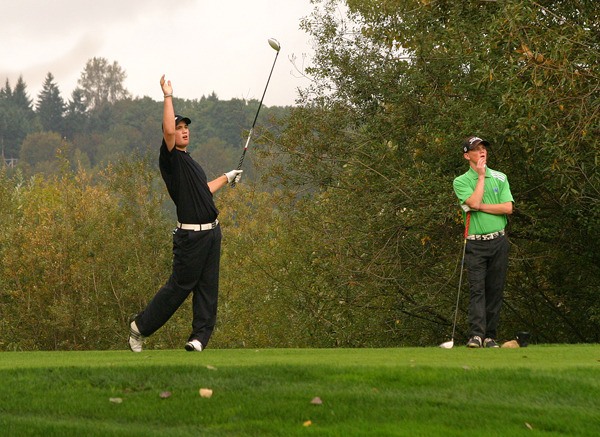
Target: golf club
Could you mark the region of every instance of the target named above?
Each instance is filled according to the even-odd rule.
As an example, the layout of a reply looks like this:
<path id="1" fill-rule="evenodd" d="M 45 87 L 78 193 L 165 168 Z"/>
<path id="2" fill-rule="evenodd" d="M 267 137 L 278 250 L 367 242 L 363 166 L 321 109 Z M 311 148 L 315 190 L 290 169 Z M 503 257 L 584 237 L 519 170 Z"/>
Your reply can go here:
<path id="1" fill-rule="evenodd" d="M 447 349 L 451 349 L 454 345 L 455 330 L 456 326 L 459 304 L 462 281 L 464 264 L 466 248 L 468 232 L 470 221 L 470 210 L 466 214 L 466 220 L 464 234 L 464 238 L 462 256 L 460 268 L 460 273 L 459 280 L 457 297 L 455 310 L 453 327 L 451 339 L 452 340 L 442 343 L 439 347 Z"/>
<path id="2" fill-rule="evenodd" d="M 240 170 L 242 166 L 253 132 L 267 89 L 279 54 L 281 48 L 280 44 L 277 40 L 273 38 L 269 38 L 268 41 L 269 45 L 276 51 L 276 55 L 272 65 L 270 73 L 262 96 L 250 130 L 241 156 L 236 170 Z M 235 180 L 230 183 L 231 187 L 235 187 Z"/>

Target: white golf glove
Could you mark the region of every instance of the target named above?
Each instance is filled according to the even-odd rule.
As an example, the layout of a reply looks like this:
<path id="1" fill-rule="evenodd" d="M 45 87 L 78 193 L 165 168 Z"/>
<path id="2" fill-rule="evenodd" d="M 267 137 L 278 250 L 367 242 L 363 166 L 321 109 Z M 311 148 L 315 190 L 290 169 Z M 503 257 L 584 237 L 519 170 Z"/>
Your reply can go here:
<path id="1" fill-rule="evenodd" d="M 243 170 L 232 170 L 224 174 L 227 178 L 228 183 L 230 184 L 233 182 L 237 183 L 240 181 Z"/>
<path id="2" fill-rule="evenodd" d="M 468 212 L 472 210 L 471 209 L 468 205 L 465 204 L 461 204 L 461 208 L 462 208 L 464 212 Z"/>

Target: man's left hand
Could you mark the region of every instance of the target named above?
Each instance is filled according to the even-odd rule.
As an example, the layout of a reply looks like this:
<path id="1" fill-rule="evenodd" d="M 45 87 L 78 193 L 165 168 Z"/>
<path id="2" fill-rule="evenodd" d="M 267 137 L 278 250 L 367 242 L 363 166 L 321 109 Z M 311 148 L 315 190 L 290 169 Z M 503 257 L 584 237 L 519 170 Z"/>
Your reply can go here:
<path id="1" fill-rule="evenodd" d="M 233 182 L 237 183 L 236 184 L 240 181 L 243 170 L 232 170 L 224 174 L 227 178 L 228 183 L 230 184 Z"/>

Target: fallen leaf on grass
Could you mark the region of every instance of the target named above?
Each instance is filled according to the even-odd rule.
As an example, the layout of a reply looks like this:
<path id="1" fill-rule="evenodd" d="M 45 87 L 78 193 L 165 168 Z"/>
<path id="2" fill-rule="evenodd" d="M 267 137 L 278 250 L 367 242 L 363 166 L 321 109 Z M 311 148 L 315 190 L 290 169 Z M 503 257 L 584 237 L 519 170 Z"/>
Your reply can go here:
<path id="1" fill-rule="evenodd" d="M 113 403 L 119 404 L 123 402 L 122 398 L 109 398 L 109 400 L 112 404 Z"/>
<path id="2" fill-rule="evenodd" d="M 162 399 L 166 399 L 170 397 L 171 397 L 172 393 L 168 391 L 164 391 L 159 394 L 159 397 Z"/>
<path id="3" fill-rule="evenodd" d="M 304 422 L 303 425 L 304 427 L 308 427 L 312 425 L 312 421 L 310 420 L 308 420 Z"/>
<path id="4" fill-rule="evenodd" d="M 525 421 L 525 425 L 529 430 L 533 430 L 533 426 L 526 422 Z"/>
<path id="5" fill-rule="evenodd" d="M 204 388 L 200 388 L 199 393 L 201 397 L 205 398 L 209 398 L 212 396 L 213 392 L 213 390 L 212 389 Z"/>
<path id="6" fill-rule="evenodd" d="M 209 370 L 217 370 L 217 368 L 211 365 L 207 365 L 206 368 Z"/>
<path id="7" fill-rule="evenodd" d="M 311 404 L 316 405 L 322 405 L 323 403 L 323 402 L 320 397 L 315 397 L 311 400 Z"/>

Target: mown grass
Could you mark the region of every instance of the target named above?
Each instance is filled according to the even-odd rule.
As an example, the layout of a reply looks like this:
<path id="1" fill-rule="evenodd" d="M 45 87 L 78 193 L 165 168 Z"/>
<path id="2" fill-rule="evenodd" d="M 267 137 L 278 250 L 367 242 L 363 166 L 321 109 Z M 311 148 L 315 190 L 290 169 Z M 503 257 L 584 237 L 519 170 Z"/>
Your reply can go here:
<path id="1" fill-rule="evenodd" d="M 435 348 L 367 349 L 208 350 L 200 354 L 177 351 L 145 351 L 137 355 L 128 351 L 0 353 L 0 436 L 293 436 L 302 435 L 337 436 L 421 436 L 589 435 L 596 435 L 600 429 L 600 345 L 561 346 L 531 346 L 523 349 L 471 350 L 461 347 L 450 350 Z M 199 388 L 213 389 L 212 398 L 201 398 Z M 315 396 L 322 400 L 321 406 L 310 403 Z M 166 390 L 172 393 L 164 400 L 158 395 Z"/>

